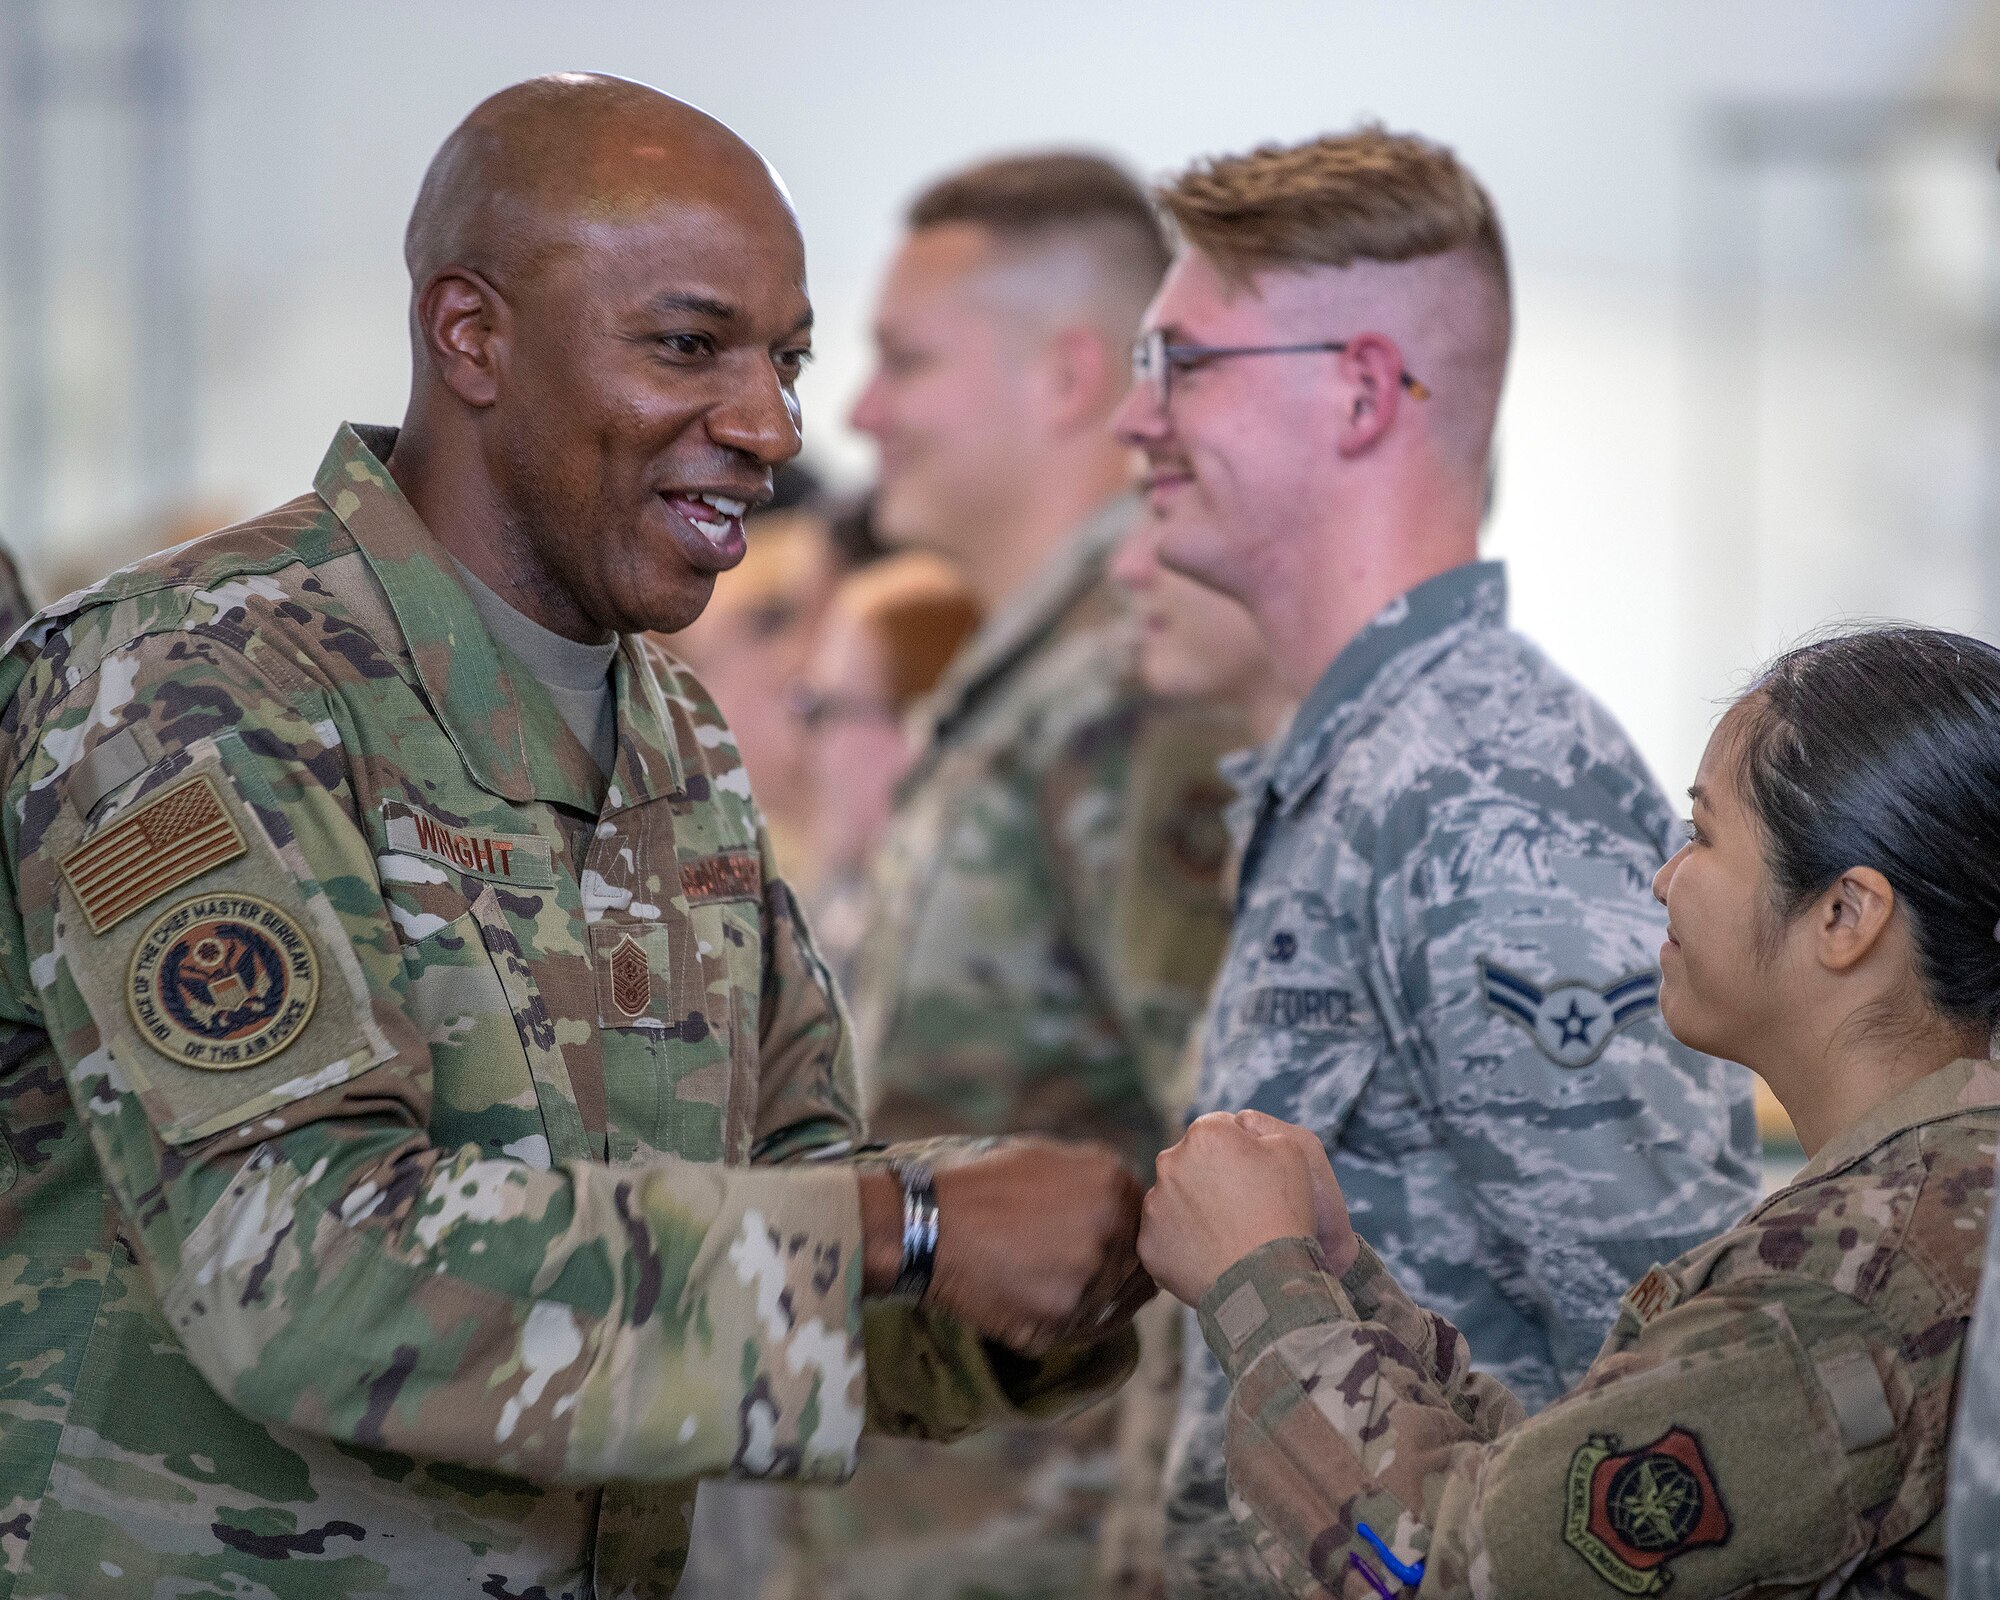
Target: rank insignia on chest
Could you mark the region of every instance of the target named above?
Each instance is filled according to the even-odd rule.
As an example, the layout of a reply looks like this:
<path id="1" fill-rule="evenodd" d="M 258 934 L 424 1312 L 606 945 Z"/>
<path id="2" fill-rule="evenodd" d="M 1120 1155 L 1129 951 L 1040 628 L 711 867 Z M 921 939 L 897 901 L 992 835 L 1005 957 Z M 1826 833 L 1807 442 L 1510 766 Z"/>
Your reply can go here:
<path id="1" fill-rule="evenodd" d="M 628 935 L 612 950 L 608 959 L 613 1003 L 626 1018 L 636 1018 L 648 1013 L 651 1002 L 651 982 L 650 965 L 646 952 L 637 940 Z"/>
<path id="2" fill-rule="evenodd" d="M 317 955 L 307 935 L 284 909 L 255 896 L 222 893 L 192 897 L 171 907 L 141 932 L 128 969 L 126 1005 L 145 1042 L 182 1065 L 214 1071 L 248 1068 L 286 1049 L 301 1033 L 315 1008 L 319 985 Z"/>
<path id="3" fill-rule="evenodd" d="M 1649 1595 L 1661 1593 L 1672 1579 L 1665 1564 L 1690 1550 L 1727 1543 L 1732 1524 L 1697 1436 L 1677 1426 L 1642 1448 L 1622 1451 L 1615 1435 L 1592 1435 L 1572 1458 L 1566 1485 L 1564 1539 L 1610 1586 L 1628 1595 Z"/>
<path id="4" fill-rule="evenodd" d="M 1484 1004 L 1528 1032 L 1544 1054 L 1561 1067 L 1580 1068 L 1594 1062 L 1617 1032 L 1658 1009 L 1659 978 L 1657 969 L 1629 975 L 1601 990 L 1577 980 L 1564 980 L 1545 989 L 1524 976 L 1483 959 L 1478 963 Z"/>

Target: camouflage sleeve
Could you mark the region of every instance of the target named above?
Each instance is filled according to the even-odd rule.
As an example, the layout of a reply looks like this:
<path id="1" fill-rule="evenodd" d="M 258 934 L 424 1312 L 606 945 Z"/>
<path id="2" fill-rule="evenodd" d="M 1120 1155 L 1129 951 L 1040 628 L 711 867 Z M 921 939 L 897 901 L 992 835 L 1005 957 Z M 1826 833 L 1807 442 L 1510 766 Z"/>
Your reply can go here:
<path id="1" fill-rule="evenodd" d="M 780 1162 L 808 1153 L 819 1159 L 831 1159 L 849 1152 L 864 1135 L 855 1076 L 851 1028 L 835 984 L 813 940 L 802 909 L 788 882 L 776 876 L 769 838 L 760 831 L 766 885 L 764 972 L 759 1021 L 758 1105 L 754 1122 L 753 1162 Z"/>
<path id="2" fill-rule="evenodd" d="M 200 1372 L 231 1403 L 260 1420 L 388 1450 L 491 1467 L 539 1481 L 664 1480 L 737 1468 L 832 1480 L 850 1471 L 863 1416 L 858 1204 L 851 1170 L 744 1170 L 664 1159 L 642 1165 L 538 1164 L 432 1143 L 429 1050 L 402 1003 L 410 978 L 348 778 L 349 763 L 376 758 L 327 686 L 304 678 L 282 647 L 247 631 L 240 651 L 209 632 L 161 632 L 109 653 L 92 671 L 65 670 L 59 638 L 13 703 L 24 732 L 6 788 L 7 853 L 19 874 L 13 938 L 27 969 L 7 985 L 16 1029 L 44 1028 L 167 1316 Z M 275 989 L 283 1002 L 259 1032 L 210 1051 L 161 1009 L 165 962 L 195 963 L 218 984 Z M 505 979 L 526 969 L 501 927 L 488 942 Z M 224 1005 L 228 995 L 177 980 L 176 994 Z"/>
<path id="3" fill-rule="evenodd" d="M 1749 1170 L 1726 1145 L 1732 1124 L 1712 1063 L 1673 1040 L 1657 1013 L 1657 956 L 1665 915 L 1649 894 L 1657 852 L 1619 829 L 1582 783 L 1564 787 L 1530 773 L 1499 793 L 1435 805 L 1418 844 L 1376 873 L 1375 910 L 1392 1035 L 1420 1090 L 1430 1131 L 1450 1153 L 1470 1203 L 1478 1257 L 1523 1316 L 1543 1329 L 1564 1387 L 1576 1382 L 1598 1352 L 1622 1290 L 1656 1262 L 1666 1262 L 1735 1223 L 1754 1196 Z"/>
<path id="4" fill-rule="evenodd" d="M 1891 1331 L 1858 1302 L 1807 1278 L 1752 1280 L 1693 1297 L 1659 1316 L 1629 1348 L 1598 1363 L 1578 1390 L 1546 1411 L 1485 1436 L 1451 1402 L 1430 1354 L 1405 1342 L 1402 1328 L 1366 1319 L 1345 1285 L 1329 1278 L 1309 1241 L 1279 1240 L 1252 1254 L 1220 1279 L 1199 1307 L 1203 1335 L 1232 1380 L 1226 1441 L 1230 1509 L 1285 1593 L 1365 1596 L 1404 1582 L 1424 1598 L 1672 1592 L 1683 1600 L 1745 1592 L 1805 1596 L 1864 1557 L 1881 1531 L 1874 1523 L 1904 1475 L 1903 1427 L 1922 1406 Z"/>

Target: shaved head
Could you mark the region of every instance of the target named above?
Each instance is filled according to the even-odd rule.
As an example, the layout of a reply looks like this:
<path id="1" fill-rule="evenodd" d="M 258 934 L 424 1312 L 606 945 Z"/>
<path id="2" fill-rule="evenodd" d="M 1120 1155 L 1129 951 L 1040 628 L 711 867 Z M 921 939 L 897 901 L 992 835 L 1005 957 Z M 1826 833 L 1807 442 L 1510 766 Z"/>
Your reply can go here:
<path id="1" fill-rule="evenodd" d="M 543 624 L 576 638 L 684 626 L 705 603 L 715 575 L 742 558 L 742 512 L 769 495 L 771 471 L 800 448 L 796 378 L 810 354 L 811 311 L 797 219 L 778 176 L 749 144 L 708 114 L 645 85 L 595 74 L 557 74 L 513 85 L 482 102 L 449 136 L 429 166 L 405 233 L 415 371 L 410 410 L 389 465 L 432 531 L 479 578 Z"/>
<path id="2" fill-rule="evenodd" d="M 674 192 L 697 204 L 722 183 L 768 188 L 774 201 L 789 211 L 789 199 L 775 173 L 757 152 L 723 123 L 647 85 L 599 74 L 564 73 L 524 81 L 494 94 L 474 109 L 444 142 L 429 166 L 406 229 L 404 255 L 414 285 L 420 286 L 446 266 L 469 267 L 505 289 L 529 279 L 592 224 L 614 223 L 649 209 Z"/>

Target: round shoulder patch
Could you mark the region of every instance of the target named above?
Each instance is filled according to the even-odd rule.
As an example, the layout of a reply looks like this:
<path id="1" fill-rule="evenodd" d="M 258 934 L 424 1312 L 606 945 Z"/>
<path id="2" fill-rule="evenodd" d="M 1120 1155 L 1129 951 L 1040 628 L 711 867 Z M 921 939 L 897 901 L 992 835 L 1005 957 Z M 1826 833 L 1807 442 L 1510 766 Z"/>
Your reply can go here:
<path id="1" fill-rule="evenodd" d="M 259 897 L 219 892 L 182 900 L 161 914 L 142 931 L 131 958 L 126 989 L 128 1010 L 144 1039 L 158 1051 L 185 1066 L 218 1072 L 245 1068 L 276 1055 L 296 1040 L 312 1014 L 318 994 L 318 958 L 309 937 L 288 912 Z"/>

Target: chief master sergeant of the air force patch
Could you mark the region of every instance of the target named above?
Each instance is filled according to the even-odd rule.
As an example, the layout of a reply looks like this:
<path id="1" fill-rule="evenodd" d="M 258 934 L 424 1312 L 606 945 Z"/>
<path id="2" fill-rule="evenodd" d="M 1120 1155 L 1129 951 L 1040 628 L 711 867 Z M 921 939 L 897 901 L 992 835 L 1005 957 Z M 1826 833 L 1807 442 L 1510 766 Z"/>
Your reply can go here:
<path id="1" fill-rule="evenodd" d="M 1660 978 L 1657 968 L 1632 974 L 1601 990 L 1581 981 L 1563 981 L 1545 990 L 1528 978 L 1482 959 L 1478 964 L 1485 1005 L 1520 1025 L 1532 1036 L 1543 1053 L 1560 1066 L 1579 1069 L 1595 1061 L 1616 1033 L 1657 1009 Z"/>

